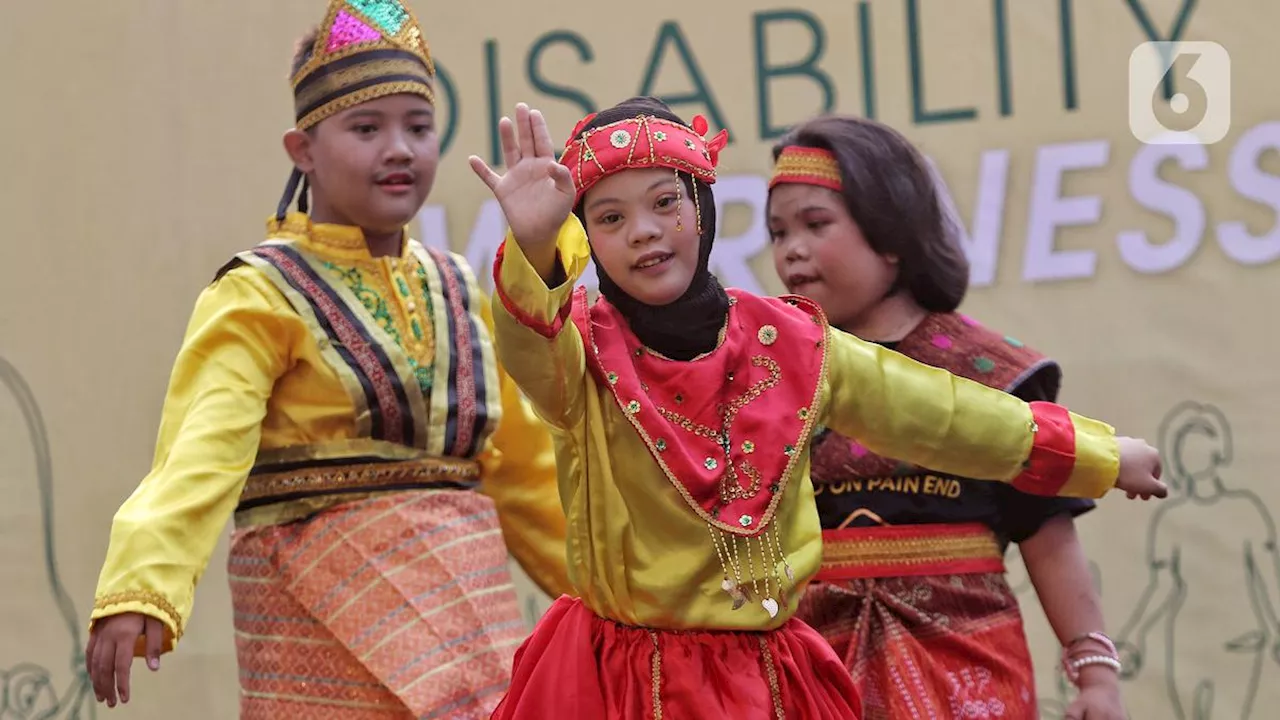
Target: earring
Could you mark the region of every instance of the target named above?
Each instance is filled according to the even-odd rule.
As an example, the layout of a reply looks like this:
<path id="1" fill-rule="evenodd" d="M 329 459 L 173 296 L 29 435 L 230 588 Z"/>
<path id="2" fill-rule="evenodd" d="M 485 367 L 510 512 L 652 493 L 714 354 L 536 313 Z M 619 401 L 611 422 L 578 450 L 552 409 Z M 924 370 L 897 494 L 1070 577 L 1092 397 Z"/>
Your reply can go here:
<path id="1" fill-rule="evenodd" d="M 693 194 L 693 198 L 695 206 L 696 233 L 701 237 L 702 233 L 701 212 L 699 196 L 697 185 L 697 180 L 692 178 Z"/>
<path id="2" fill-rule="evenodd" d="M 674 173 L 677 190 L 677 215 L 676 232 L 683 232 L 683 225 L 681 212 L 683 195 L 681 178 L 678 170 L 675 170 Z"/>

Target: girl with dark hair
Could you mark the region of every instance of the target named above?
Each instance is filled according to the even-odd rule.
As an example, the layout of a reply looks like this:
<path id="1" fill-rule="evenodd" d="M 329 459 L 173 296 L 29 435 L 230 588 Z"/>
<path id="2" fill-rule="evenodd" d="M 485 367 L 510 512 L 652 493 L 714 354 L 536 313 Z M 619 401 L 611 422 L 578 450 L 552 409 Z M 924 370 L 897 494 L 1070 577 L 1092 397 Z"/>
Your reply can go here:
<path id="1" fill-rule="evenodd" d="M 517 654 L 512 685 L 495 718 L 857 718 L 858 697 L 849 674 L 822 638 L 793 616 L 800 591 L 818 567 L 822 540 L 808 476 L 808 442 L 818 422 L 858 436 L 879 452 L 943 466 L 950 472 L 1018 483 L 1051 495 L 1102 496 L 1112 485 L 1140 495 L 1161 494 L 1155 450 L 1139 440 L 1116 439 L 1110 427 L 1045 402 L 1033 405 L 830 330 L 818 305 L 802 298 L 764 298 L 722 287 L 707 269 L 714 238 L 713 182 L 725 132 L 707 140 L 704 118 L 687 125 L 656 99 L 635 98 L 585 119 L 573 131 L 558 162 L 543 116 L 523 105 L 500 123 L 507 173 L 500 176 L 477 157 L 471 165 L 500 201 L 511 229 L 495 261 L 495 332 L 499 354 L 553 433 L 568 531 L 567 561 L 577 597 L 558 599 Z M 591 304 L 574 287 L 589 258 L 595 258 L 602 298 Z"/>
<path id="2" fill-rule="evenodd" d="M 1067 717 L 1122 720 L 1115 648 L 1104 634 L 1101 607 L 1072 518 L 1095 507 L 1089 500 L 1030 496 L 1021 485 L 972 481 L 963 473 L 870 448 L 864 437 L 832 430 L 819 431 L 812 444 L 812 470 L 824 540 L 823 565 L 800 605 L 799 615 L 825 636 L 845 662 L 859 688 L 865 717 L 958 717 L 966 707 L 1017 718 L 1037 716 L 1033 669 L 1017 601 L 1004 578 L 1003 554 L 1008 543 L 1017 542 L 1051 625 L 1064 645 L 1064 667 L 1082 690 Z M 956 312 L 968 287 L 968 265 L 924 159 L 903 136 L 882 124 L 853 117 L 823 116 L 797 127 L 775 147 L 768 213 L 775 265 L 788 290 L 818 302 L 835 328 L 1030 402 L 1055 402 L 1062 374 L 1058 364 L 1017 341 Z"/>

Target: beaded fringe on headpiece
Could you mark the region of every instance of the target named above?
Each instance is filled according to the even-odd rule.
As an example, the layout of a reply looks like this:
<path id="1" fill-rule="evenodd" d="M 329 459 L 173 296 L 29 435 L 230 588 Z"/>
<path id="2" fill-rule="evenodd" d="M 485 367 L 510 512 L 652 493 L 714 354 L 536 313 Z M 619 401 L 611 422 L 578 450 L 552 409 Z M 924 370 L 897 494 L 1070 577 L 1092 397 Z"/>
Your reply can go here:
<path id="1" fill-rule="evenodd" d="M 431 86 L 436 72 L 429 48 L 414 14 L 398 0 L 330 0 L 329 7 L 307 60 L 291 79 L 294 96 L 296 128 L 306 130 L 338 112 L 371 100 L 393 94 L 415 94 L 434 104 L 435 97 Z M 307 186 L 302 173 L 295 168 L 277 210 L 277 221 L 282 220 L 296 195 L 300 212 L 307 210 Z"/>

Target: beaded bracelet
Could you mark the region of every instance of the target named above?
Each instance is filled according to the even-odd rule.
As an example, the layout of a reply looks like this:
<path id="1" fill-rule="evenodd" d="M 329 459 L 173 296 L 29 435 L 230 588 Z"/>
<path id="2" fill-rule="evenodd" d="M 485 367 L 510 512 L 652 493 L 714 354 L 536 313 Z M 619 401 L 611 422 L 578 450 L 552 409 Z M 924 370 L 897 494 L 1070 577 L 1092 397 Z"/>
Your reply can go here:
<path id="1" fill-rule="evenodd" d="M 1118 652 L 1116 647 L 1112 640 L 1105 634 L 1098 632 L 1088 632 L 1070 641 L 1064 650 L 1068 650 L 1083 642 L 1090 640 L 1097 642 L 1107 649 L 1113 655 L 1118 656 Z"/>
<path id="2" fill-rule="evenodd" d="M 1088 655 L 1070 661 L 1064 664 L 1064 669 L 1070 681 L 1074 684 L 1078 685 L 1080 670 L 1085 667 L 1093 665 L 1105 665 L 1112 668 L 1118 674 L 1122 672 L 1123 667 L 1121 662 L 1115 657 L 1103 655 Z"/>

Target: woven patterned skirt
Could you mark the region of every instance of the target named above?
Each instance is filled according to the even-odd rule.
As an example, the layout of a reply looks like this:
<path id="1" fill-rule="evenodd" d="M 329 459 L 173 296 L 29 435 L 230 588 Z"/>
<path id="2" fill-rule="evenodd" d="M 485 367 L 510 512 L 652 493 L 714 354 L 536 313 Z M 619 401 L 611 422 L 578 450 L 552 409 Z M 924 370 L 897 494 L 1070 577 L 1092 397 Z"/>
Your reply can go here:
<path id="1" fill-rule="evenodd" d="M 1038 717 L 1032 664 L 1017 600 L 1005 580 L 999 546 L 985 527 L 966 525 L 854 529 L 824 533 L 824 568 L 801 601 L 797 615 L 821 633 L 844 662 L 861 694 L 863 720 L 982 718 L 1032 719 Z"/>
<path id="2" fill-rule="evenodd" d="M 239 531 L 233 536 L 229 564 L 241 690 L 242 719 L 290 718 L 360 720 L 366 718 L 488 718 L 507 689 L 513 652 L 527 634 L 507 566 L 508 558 L 492 501 L 472 491 L 404 492 L 337 506 L 304 521 Z"/>

